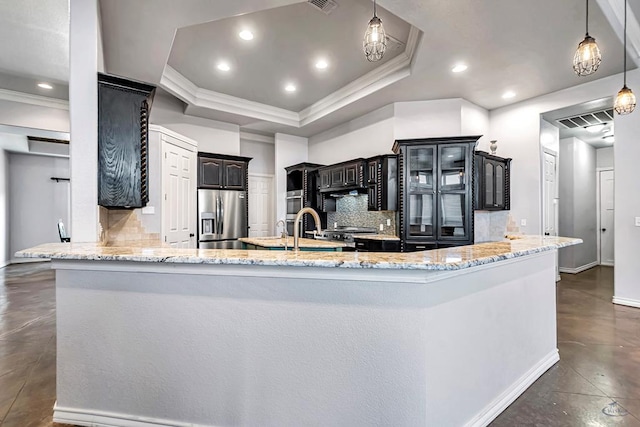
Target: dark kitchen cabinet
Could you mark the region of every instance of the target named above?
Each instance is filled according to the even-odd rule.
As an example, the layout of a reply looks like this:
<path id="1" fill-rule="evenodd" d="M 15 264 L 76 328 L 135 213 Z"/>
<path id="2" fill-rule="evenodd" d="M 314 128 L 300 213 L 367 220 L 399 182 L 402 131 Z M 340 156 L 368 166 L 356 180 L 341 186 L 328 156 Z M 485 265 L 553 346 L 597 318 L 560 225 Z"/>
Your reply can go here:
<path id="1" fill-rule="evenodd" d="M 320 168 L 318 171 L 320 179 L 320 191 L 323 192 L 365 189 L 365 167 L 366 161 L 363 159 L 354 159 L 354 160 Z"/>
<path id="2" fill-rule="evenodd" d="M 148 186 L 148 120 L 152 102 L 155 92 L 155 87 L 147 84 L 109 75 L 98 73 L 98 205 L 108 208 L 139 208 L 145 206 L 149 199 Z"/>
<path id="3" fill-rule="evenodd" d="M 510 210 L 510 167 L 511 159 L 499 157 L 482 151 L 475 152 L 475 209 L 492 211 L 499 210 Z"/>
<path id="4" fill-rule="evenodd" d="M 293 224 L 295 216 L 301 207 L 310 207 L 317 211 L 321 220 L 321 228 L 325 229 L 327 225 L 324 203 L 323 196 L 319 191 L 320 182 L 319 181 L 320 177 L 317 170 L 324 165 L 304 162 L 287 167 L 285 169 L 287 173 L 287 197 L 295 198 L 300 197 L 301 199 L 299 204 L 287 204 L 286 208 L 287 222 Z M 310 215 L 303 215 L 302 222 L 301 232 L 311 231 L 316 230 L 316 225 Z M 335 201 L 333 201 L 334 206 L 333 210 L 335 210 Z"/>
<path id="5" fill-rule="evenodd" d="M 463 137 L 433 138 L 398 140 L 394 143 L 393 151 L 398 154 L 399 184 L 399 223 L 402 252 L 473 244 L 473 152 L 479 136 Z"/>
<path id="6" fill-rule="evenodd" d="M 355 247 L 357 251 L 370 252 L 400 252 L 400 240 L 383 240 L 362 238 L 354 237 Z"/>
<path id="7" fill-rule="evenodd" d="M 398 183 L 397 160 L 397 155 L 385 155 L 367 159 L 367 168 L 368 174 L 367 179 L 368 211 L 393 211 L 397 210 Z"/>
<path id="8" fill-rule="evenodd" d="M 248 162 L 252 159 L 244 157 L 198 152 L 198 188 L 209 189 L 247 190 L 247 176 Z"/>

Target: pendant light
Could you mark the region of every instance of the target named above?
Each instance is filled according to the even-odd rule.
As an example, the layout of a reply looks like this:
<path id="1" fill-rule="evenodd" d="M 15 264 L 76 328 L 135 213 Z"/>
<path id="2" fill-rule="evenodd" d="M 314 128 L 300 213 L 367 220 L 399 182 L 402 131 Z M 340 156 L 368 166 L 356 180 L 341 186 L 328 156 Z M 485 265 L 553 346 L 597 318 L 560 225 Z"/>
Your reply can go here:
<path id="1" fill-rule="evenodd" d="M 386 48 L 386 36 L 382 25 L 382 21 L 376 16 L 376 1 L 374 0 L 374 11 L 373 18 L 369 21 L 363 42 L 363 47 L 365 55 L 368 61 L 375 62 L 382 59 Z"/>
<path id="2" fill-rule="evenodd" d="M 625 115 L 634 111 L 636 104 L 636 98 L 631 89 L 626 86 L 626 74 L 627 64 L 626 65 L 627 52 L 626 43 L 627 39 L 626 35 L 627 25 L 627 0 L 625 0 L 624 27 L 624 46 L 623 55 L 624 71 L 623 69 L 624 81 L 623 88 L 618 93 L 614 105 L 615 111 L 620 115 Z"/>
<path id="3" fill-rule="evenodd" d="M 589 4 L 589 0 L 586 0 L 586 34 L 584 40 L 580 42 L 573 59 L 573 69 L 578 76 L 587 76 L 596 72 L 601 62 L 601 54 L 598 46 L 594 38 L 589 35 L 588 30 Z"/>

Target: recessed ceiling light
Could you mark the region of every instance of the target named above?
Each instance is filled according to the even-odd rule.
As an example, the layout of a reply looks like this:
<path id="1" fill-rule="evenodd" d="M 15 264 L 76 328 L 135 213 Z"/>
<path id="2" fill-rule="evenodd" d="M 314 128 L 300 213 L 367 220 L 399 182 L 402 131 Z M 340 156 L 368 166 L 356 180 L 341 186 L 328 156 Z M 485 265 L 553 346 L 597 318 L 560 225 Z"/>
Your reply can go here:
<path id="1" fill-rule="evenodd" d="M 290 83 L 286 85 L 284 89 L 288 92 L 295 92 L 297 89 L 295 85 L 291 83 Z"/>
<path id="2" fill-rule="evenodd" d="M 608 143 L 613 143 L 615 139 L 614 136 L 615 135 L 610 135 L 603 137 L 603 140 Z"/>
<path id="3" fill-rule="evenodd" d="M 585 128 L 587 132 L 592 133 L 597 133 L 603 130 L 605 126 L 605 124 L 595 124 L 597 125 L 586 126 Z"/>
<path id="4" fill-rule="evenodd" d="M 459 73 L 465 71 L 468 67 L 467 65 L 463 64 L 459 64 L 455 66 L 454 66 L 451 71 L 455 73 Z"/>
<path id="5" fill-rule="evenodd" d="M 511 91 L 506 91 L 502 96 L 503 99 L 507 99 L 514 98 L 516 96 L 515 92 Z"/>
<path id="6" fill-rule="evenodd" d="M 327 68 L 328 66 L 327 60 L 321 59 L 316 62 L 315 67 L 322 70 Z"/>
<path id="7" fill-rule="evenodd" d="M 254 37 L 253 33 L 251 31 L 247 30 L 243 30 L 239 33 L 239 37 L 244 40 L 248 41 L 253 39 Z"/>
<path id="8" fill-rule="evenodd" d="M 224 61 L 222 61 L 218 63 L 217 68 L 222 71 L 228 71 L 231 69 L 230 65 L 226 62 Z"/>
<path id="9" fill-rule="evenodd" d="M 41 88 L 49 90 L 53 89 L 53 86 L 47 83 L 43 83 L 45 82 L 41 83 L 38 83 L 37 86 Z"/>

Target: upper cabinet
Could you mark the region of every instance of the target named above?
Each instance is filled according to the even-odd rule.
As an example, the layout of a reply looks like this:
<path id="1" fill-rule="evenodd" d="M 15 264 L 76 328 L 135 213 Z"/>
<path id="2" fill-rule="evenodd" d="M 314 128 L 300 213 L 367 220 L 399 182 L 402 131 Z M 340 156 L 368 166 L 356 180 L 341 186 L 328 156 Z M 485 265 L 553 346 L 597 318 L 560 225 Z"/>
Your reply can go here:
<path id="1" fill-rule="evenodd" d="M 398 194 L 397 190 L 398 186 L 397 155 L 383 155 L 371 158 L 367 160 L 367 179 L 368 211 L 393 211 L 397 210 L 397 198 Z"/>
<path id="2" fill-rule="evenodd" d="M 98 205 L 109 208 L 139 208 L 145 206 L 149 199 L 148 188 L 148 118 L 155 90 L 154 86 L 105 74 L 98 74 Z"/>
<path id="3" fill-rule="evenodd" d="M 355 159 L 350 161 L 323 167 L 318 170 L 320 185 L 320 191 L 323 192 L 333 191 L 356 190 L 365 188 L 365 169 L 366 161 L 363 159 Z"/>
<path id="4" fill-rule="evenodd" d="M 209 189 L 247 190 L 248 164 L 251 159 L 244 157 L 198 152 L 198 188 Z"/>
<path id="5" fill-rule="evenodd" d="M 475 152 L 475 210 L 510 210 L 510 165 L 511 159 L 499 157 L 482 151 Z"/>
<path id="6" fill-rule="evenodd" d="M 399 222 L 402 251 L 410 251 L 473 244 L 472 196 L 473 188 L 472 172 L 473 168 L 473 151 L 479 136 L 467 137 L 433 138 L 402 140 L 397 140 L 394 145 L 394 150 L 399 156 L 400 195 Z"/>

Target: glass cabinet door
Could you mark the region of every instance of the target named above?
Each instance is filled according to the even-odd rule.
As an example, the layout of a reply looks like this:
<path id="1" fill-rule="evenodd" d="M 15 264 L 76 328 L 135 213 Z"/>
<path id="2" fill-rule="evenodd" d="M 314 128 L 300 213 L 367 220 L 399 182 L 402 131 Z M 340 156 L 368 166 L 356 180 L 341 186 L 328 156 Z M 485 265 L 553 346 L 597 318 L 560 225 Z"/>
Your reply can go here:
<path id="1" fill-rule="evenodd" d="M 502 164 L 496 163 L 495 168 L 495 202 L 496 206 L 500 207 L 504 207 L 505 203 L 504 191 L 505 187 L 505 180 L 504 167 Z"/>
<path id="2" fill-rule="evenodd" d="M 423 146 L 421 147 L 412 147 L 408 149 L 406 157 L 407 179 L 407 220 L 408 226 L 406 229 L 407 237 L 431 237 L 435 236 L 434 220 L 435 218 L 435 177 L 436 173 L 435 162 L 435 146 Z"/>
<path id="3" fill-rule="evenodd" d="M 471 183 L 471 179 L 467 177 L 467 172 L 471 170 L 469 148 L 468 144 L 449 144 L 439 146 L 438 158 L 439 166 L 438 213 L 438 225 L 437 238 L 445 240 L 465 240 L 469 238 L 470 231 L 467 205 L 468 187 Z"/>
<path id="4" fill-rule="evenodd" d="M 495 202 L 494 197 L 494 181 L 495 171 L 494 164 L 490 161 L 485 161 L 484 169 L 485 175 L 484 181 L 485 203 L 485 207 L 493 207 Z"/>

